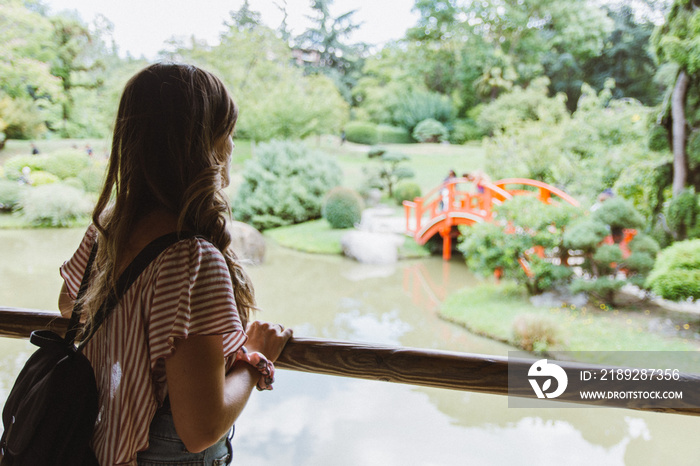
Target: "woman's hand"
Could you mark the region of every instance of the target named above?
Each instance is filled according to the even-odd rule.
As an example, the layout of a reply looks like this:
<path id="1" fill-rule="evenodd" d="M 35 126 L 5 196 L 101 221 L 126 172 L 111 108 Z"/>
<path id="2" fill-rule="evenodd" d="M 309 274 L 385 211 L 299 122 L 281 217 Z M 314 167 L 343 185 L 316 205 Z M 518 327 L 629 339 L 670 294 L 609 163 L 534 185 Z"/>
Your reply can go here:
<path id="1" fill-rule="evenodd" d="M 259 352 L 266 356 L 271 362 L 275 362 L 281 353 L 288 340 L 292 337 L 292 329 L 286 329 L 281 325 L 258 321 L 253 321 L 248 324 L 246 332 L 248 336 L 248 340 L 245 345 L 249 352 Z"/>

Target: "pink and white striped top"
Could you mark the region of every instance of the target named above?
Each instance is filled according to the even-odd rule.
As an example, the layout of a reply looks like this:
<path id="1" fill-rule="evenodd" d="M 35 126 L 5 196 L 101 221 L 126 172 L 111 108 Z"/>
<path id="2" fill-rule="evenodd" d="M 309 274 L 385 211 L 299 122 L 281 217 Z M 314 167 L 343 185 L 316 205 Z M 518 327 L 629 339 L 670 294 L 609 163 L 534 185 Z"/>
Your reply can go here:
<path id="1" fill-rule="evenodd" d="M 227 370 L 233 364 L 236 352 L 245 342 L 247 337 L 242 327 L 235 303 L 230 275 L 223 255 L 216 247 L 203 239 L 193 238 L 180 241 L 167 249 L 147 267 L 141 275 L 127 291 L 120 302 L 84 350 L 94 369 L 99 389 L 99 413 L 93 440 L 93 447 L 101 465 L 136 465 L 136 453 L 148 447 L 149 426 L 157 408 L 167 395 L 164 360 L 174 352 L 174 338 L 186 338 L 190 335 L 208 335 L 223 334 Z M 96 234 L 95 228 L 90 226 L 77 251 L 60 269 L 70 295 L 75 299 Z"/>

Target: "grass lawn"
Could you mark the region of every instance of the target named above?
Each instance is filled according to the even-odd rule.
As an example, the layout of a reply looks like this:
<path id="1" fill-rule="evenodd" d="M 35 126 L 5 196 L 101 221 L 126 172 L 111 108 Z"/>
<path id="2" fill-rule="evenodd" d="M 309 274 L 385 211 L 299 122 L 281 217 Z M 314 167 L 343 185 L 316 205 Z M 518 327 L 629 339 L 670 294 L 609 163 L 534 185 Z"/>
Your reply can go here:
<path id="1" fill-rule="evenodd" d="M 308 253 L 329 254 L 342 254 L 341 237 L 353 229 L 332 229 L 326 219 L 319 219 L 298 224 L 267 230 L 263 233 L 282 246 Z M 405 242 L 399 250 L 399 258 L 416 258 L 428 256 L 430 252 L 407 237 Z"/>
<path id="2" fill-rule="evenodd" d="M 17 155 L 31 155 L 31 147 L 30 145 L 33 141 L 42 154 L 50 153 L 59 150 L 76 147 L 82 149 L 87 145 L 91 146 L 95 155 L 100 156 L 108 153 L 111 142 L 109 139 L 102 139 L 93 138 L 89 139 L 65 139 L 27 140 L 8 140 L 0 154 L 0 164 L 3 164 L 7 159 Z"/>
<path id="3" fill-rule="evenodd" d="M 483 168 L 486 159 L 480 142 L 461 145 L 439 144 L 432 143 L 416 144 L 397 144 L 381 145 L 391 151 L 399 152 L 409 156 L 410 160 L 406 162 L 406 166 L 412 168 L 415 174 L 414 180 L 421 188 L 422 192 L 426 193 L 440 184 L 450 170 L 454 170 L 459 174 Z M 335 140 L 326 138 L 312 138 L 306 142 L 310 147 L 318 149 L 334 157 L 340 165 L 343 171 L 343 185 L 355 189 L 359 187 L 365 179 L 362 170 L 363 166 L 379 164 L 376 160 L 368 159 L 367 154 L 370 146 L 348 143 L 341 145 Z"/>
<path id="4" fill-rule="evenodd" d="M 463 326 L 474 333 L 519 346 L 514 336 L 513 327 L 516 318 L 525 314 L 548 320 L 553 325 L 560 343 L 545 350 L 548 352 L 557 351 L 698 351 L 699 343 L 677 337 L 667 337 L 652 333 L 647 330 L 649 320 L 645 313 L 612 308 L 604 305 L 597 307 L 591 305 L 582 308 L 570 307 L 545 308 L 533 306 L 529 301 L 523 288 L 512 282 L 503 282 L 500 284 L 486 283 L 474 288 L 464 289 L 448 297 L 441 307 L 440 314 L 443 318 Z"/>

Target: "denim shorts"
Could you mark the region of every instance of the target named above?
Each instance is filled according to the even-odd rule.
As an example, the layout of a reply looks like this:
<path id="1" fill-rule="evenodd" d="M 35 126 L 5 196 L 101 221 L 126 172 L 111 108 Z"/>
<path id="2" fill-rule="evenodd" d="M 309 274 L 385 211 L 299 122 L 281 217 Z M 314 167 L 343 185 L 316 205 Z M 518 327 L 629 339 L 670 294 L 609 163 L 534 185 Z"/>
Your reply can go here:
<path id="1" fill-rule="evenodd" d="M 139 466 L 215 466 L 230 465 L 232 456 L 231 440 L 233 436 L 234 429 L 232 428 L 229 435 L 225 436 L 212 446 L 199 453 L 192 453 L 188 451 L 176 432 L 167 398 L 163 406 L 158 409 L 150 426 L 149 437 L 149 446 L 147 450 L 138 453 L 137 460 Z"/>

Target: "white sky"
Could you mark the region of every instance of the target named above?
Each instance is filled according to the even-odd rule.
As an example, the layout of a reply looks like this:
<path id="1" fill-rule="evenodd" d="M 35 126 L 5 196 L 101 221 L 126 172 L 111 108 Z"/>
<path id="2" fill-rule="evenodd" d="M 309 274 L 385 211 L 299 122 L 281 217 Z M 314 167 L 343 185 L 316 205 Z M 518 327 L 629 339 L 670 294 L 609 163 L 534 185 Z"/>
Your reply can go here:
<path id="1" fill-rule="evenodd" d="M 244 0 L 44 0 L 53 13 L 67 9 L 78 11 L 84 21 L 91 23 L 97 14 L 102 14 L 114 24 L 114 39 L 122 56 L 128 51 L 135 57 L 155 58 L 158 51 L 164 48 L 164 41 L 172 37 L 188 38 L 192 35 L 212 45 L 218 44 L 218 36 L 224 29 L 223 22 L 229 18 L 229 12 L 240 8 Z M 415 0 L 335 0 L 330 8 L 333 15 L 338 15 L 354 9 L 358 10 L 354 17 L 355 21 L 363 23 L 353 37 L 353 41 L 362 41 L 379 46 L 389 40 L 402 38 L 407 28 L 415 25 L 418 15 L 411 12 Z M 300 34 L 308 24 L 307 15 L 311 13 L 309 0 L 286 0 L 288 16 L 287 23 L 293 34 Z M 249 0 L 251 9 L 261 12 L 263 23 L 276 29 L 282 21 L 282 14 L 272 0 Z M 279 4 L 285 0 L 276 0 Z"/>

